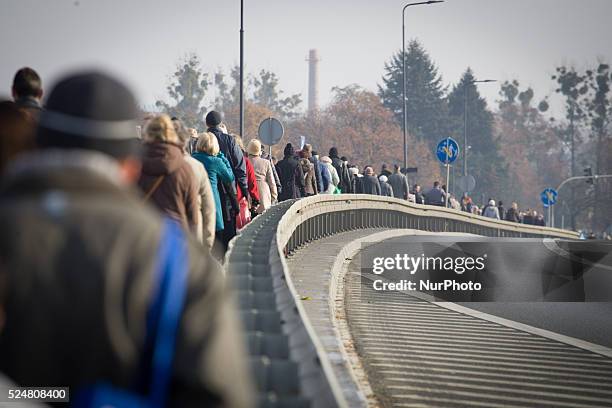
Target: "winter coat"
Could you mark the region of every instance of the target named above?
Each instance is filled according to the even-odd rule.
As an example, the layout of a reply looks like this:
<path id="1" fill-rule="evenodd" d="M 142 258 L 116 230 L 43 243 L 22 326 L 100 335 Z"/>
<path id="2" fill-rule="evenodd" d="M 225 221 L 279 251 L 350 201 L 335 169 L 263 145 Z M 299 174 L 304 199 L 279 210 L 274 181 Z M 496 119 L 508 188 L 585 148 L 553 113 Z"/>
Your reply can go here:
<path id="1" fill-rule="evenodd" d="M 203 152 L 196 152 L 193 157 L 203 164 L 208 174 L 212 189 L 215 203 L 215 219 L 216 231 L 224 230 L 224 224 L 223 211 L 221 205 L 221 198 L 219 190 L 219 183 L 225 184 L 234 182 L 234 176 L 229 162 L 221 152 L 216 157 Z"/>
<path id="2" fill-rule="evenodd" d="M 507 210 L 505 220 L 507 221 L 519 223 L 520 221 L 519 215 L 517 210 L 511 207 Z"/>
<path id="3" fill-rule="evenodd" d="M 385 182 L 379 181 L 379 182 L 381 193 L 380 195 L 383 196 L 394 197 L 394 191 L 392 186 L 387 182 Z"/>
<path id="4" fill-rule="evenodd" d="M 421 191 L 417 192 L 416 191 L 414 192 L 415 198 L 415 203 L 418 204 L 425 204 L 425 198 L 422 192 Z"/>
<path id="5" fill-rule="evenodd" d="M 387 177 L 388 181 L 392 188 L 394 197 L 402 199 L 408 199 L 409 189 L 409 185 L 406 176 L 400 173 L 394 173 Z"/>
<path id="6" fill-rule="evenodd" d="M 247 184 L 250 198 L 257 203 L 261 202 L 260 201 L 260 196 L 255 172 L 252 163 L 249 159 L 247 153 L 243 152 L 244 156 L 244 160 L 247 172 Z M 237 200 L 240 201 L 244 197 L 241 189 L 237 189 Z"/>
<path id="7" fill-rule="evenodd" d="M 356 194 L 361 194 L 362 192 L 362 180 L 363 176 L 361 175 L 354 175 L 352 181 L 352 191 Z"/>
<path id="8" fill-rule="evenodd" d="M 324 167 L 324 171 L 326 171 L 330 176 L 330 178 L 327 189 L 321 193 L 328 194 L 333 194 L 340 181 L 339 178 L 338 174 L 336 170 L 331 163 L 327 163 L 321 162 Z"/>
<path id="9" fill-rule="evenodd" d="M 28 167 L 5 178 L 0 197 L 0 275 L 6 295 L 3 300 L 3 326 L 0 338 L 0 370 L 21 386 L 38 384 L 67 386 L 73 394 L 84 383 L 103 381 L 125 389 L 132 388 L 141 368 L 140 357 L 144 355 L 145 331 L 156 279 L 162 220 L 152 203 L 144 203 L 137 189 L 120 183 L 119 170 L 109 157 L 99 153 L 63 152 L 58 156 L 57 150 L 52 154 L 61 160 L 48 162 L 51 154 L 43 151 L 21 159 L 22 164 L 29 160 Z M 173 353 L 168 405 L 174 407 L 218 406 L 250 407 L 255 398 L 249 377 L 248 359 L 243 342 L 244 337 L 236 308 L 226 285 L 221 267 L 195 240 L 187 237 L 188 277 L 185 298 Z"/>
<path id="10" fill-rule="evenodd" d="M 318 192 L 315 173 L 314 170 L 314 166 L 308 159 L 304 158 L 299 160 L 300 162 L 304 176 L 305 190 L 306 196 L 316 195 Z"/>
<path id="11" fill-rule="evenodd" d="M 207 171 L 202 163 L 189 155 L 185 155 L 185 160 L 190 164 L 196 178 L 199 189 L 199 198 L 198 202 L 200 210 L 200 219 L 198 225 L 197 234 L 198 240 L 204 244 L 207 248 L 211 249 L 214 243 L 216 224 L 216 210 L 213 192 Z"/>
<path id="12" fill-rule="evenodd" d="M 425 194 L 425 204 L 430 205 L 441 206 L 445 206 L 445 196 L 444 191 L 440 188 L 433 188 Z"/>
<path id="13" fill-rule="evenodd" d="M 350 176 L 347 165 L 337 156 L 333 156 L 331 155 L 329 156 L 332 161 L 333 168 L 336 170 L 339 179 L 339 183 L 337 185 L 340 189 L 342 193 L 351 193 L 351 187 Z"/>
<path id="14" fill-rule="evenodd" d="M 273 171 L 274 167 L 270 161 L 261 157 L 252 155 L 248 157 L 252 163 L 258 187 L 260 199 L 260 204 L 263 209 L 267 209 L 277 200 L 278 196 L 276 185 L 274 178 Z"/>
<path id="15" fill-rule="evenodd" d="M 280 179 L 277 172 L 276 167 L 272 162 L 270 155 L 264 152 L 260 157 L 269 161 L 271 165 L 277 191 L 277 195 L 281 193 L 282 189 L 282 186 L 280 182 Z"/>
<path id="16" fill-rule="evenodd" d="M 374 176 L 368 175 L 364 175 L 361 179 L 361 187 L 362 189 L 361 194 L 381 195 L 381 187 L 378 179 Z"/>
<path id="17" fill-rule="evenodd" d="M 482 215 L 485 217 L 495 219 L 500 219 L 499 211 L 497 207 L 493 206 L 486 206 L 484 210 Z"/>
<path id="18" fill-rule="evenodd" d="M 244 156 L 240 148 L 236 143 L 234 137 L 224 133 L 217 127 L 207 129 L 217 137 L 220 150 L 229 162 L 236 181 L 236 184 L 240 190 L 242 190 L 243 195 L 247 195 L 248 191 L 248 183 L 247 170 Z"/>
<path id="19" fill-rule="evenodd" d="M 305 196 L 304 185 L 304 177 L 302 169 L 297 159 L 292 156 L 285 156 L 283 160 L 279 161 L 276 165 L 282 187 L 282 191 L 279 195 L 279 201 L 284 201 L 290 199 L 299 198 Z"/>
<path id="20" fill-rule="evenodd" d="M 198 202 L 199 196 L 199 186 L 190 165 L 184 160 L 182 147 L 166 142 L 144 143 L 144 148 L 142 170 L 138 184 L 145 195 L 153 189 L 155 183 L 161 178 L 161 181 L 150 196 L 149 201 L 154 204 L 171 218 L 176 220 L 186 229 L 196 233 L 198 218 L 198 214 L 200 210 Z"/>
<path id="21" fill-rule="evenodd" d="M 506 211 L 502 204 L 498 208 L 499 216 L 501 220 L 504 220 L 506 216 Z"/>

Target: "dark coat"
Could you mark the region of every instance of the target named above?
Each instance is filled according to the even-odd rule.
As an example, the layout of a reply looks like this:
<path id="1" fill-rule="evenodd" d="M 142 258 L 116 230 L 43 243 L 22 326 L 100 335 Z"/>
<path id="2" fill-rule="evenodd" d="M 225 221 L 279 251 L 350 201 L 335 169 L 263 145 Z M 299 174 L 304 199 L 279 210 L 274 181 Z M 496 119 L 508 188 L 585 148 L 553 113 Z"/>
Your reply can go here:
<path id="1" fill-rule="evenodd" d="M 425 204 L 425 198 L 422 192 L 421 191 L 417 192 L 416 191 L 414 192 L 415 198 L 415 203 L 418 204 Z"/>
<path id="2" fill-rule="evenodd" d="M 425 194 L 425 204 L 430 205 L 441 206 L 445 206 L 445 196 L 444 191 L 440 188 L 433 188 Z"/>
<path id="3" fill-rule="evenodd" d="M 506 213 L 505 218 L 506 221 L 515 222 L 520 222 L 518 211 L 511 207 L 511 208 L 508 209 Z"/>
<path id="4" fill-rule="evenodd" d="M 381 195 L 381 187 L 378 179 L 374 176 L 364 175 L 361 179 L 361 193 L 364 194 Z"/>
<path id="5" fill-rule="evenodd" d="M 298 160 L 293 156 L 285 156 L 283 160 L 279 161 L 276 165 L 282 187 L 282 191 L 279 195 L 278 202 L 290 199 L 304 197 L 305 195 L 305 185 L 303 172 Z"/>
<path id="6" fill-rule="evenodd" d="M 331 155 L 329 156 L 332 161 L 332 166 L 336 169 L 339 178 L 339 182 L 338 186 L 342 193 L 351 193 L 351 183 L 350 174 L 348 168 L 342 160 L 337 156 L 333 156 Z"/>
<path id="7" fill-rule="evenodd" d="M 163 179 L 148 200 L 170 217 L 178 221 L 187 230 L 196 231 L 199 208 L 198 200 L 199 194 L 199 187 L 191 166 L 186 162 L 181 148 L 173 144 L 164 142 L 144 143 L 144 150 L 142 171 L 138 184 L 144 194 L 150 191 L 158 178 L 163 175 Z"/>
<path id="8" fill-rule="evenodd" d="M 134 386 L 143 349 L 145 330 L 153 285 L 154 266 L 160 245 L 161 218 L 151 205 L 145 205 L 136 189 L 118 186 L 102 173 L 86 170 L 49 168 L 41 171 L 23 173 L 7 180 L 0 197 L 0 258 L 2 262 L 0 277 L 6 284 L 3 305 L 6 316 L 0 340 L 0 370 L 21 386 L 69 386 L 72 394 L 81 384 L 103 381 L 125 388 Z M 176 342 L 168 406 L 185 407 L 218 406 L 251 406 L 254 397 L 248 376 L 249 368 L 237 311 L 227 289 L 221 267 L 195 240 L 189 239 L 187 246 L 189 259 L 188 284 L 185 304 Z"/>
<path id="9" fill-rule="evenodd" d="M 408 199 L 409 189 L 409 184 L 406 176 L 400 173 L 395 173 L 388 176 L 388 181 L 392 188 L 394 197 L 402 199 Z"/>

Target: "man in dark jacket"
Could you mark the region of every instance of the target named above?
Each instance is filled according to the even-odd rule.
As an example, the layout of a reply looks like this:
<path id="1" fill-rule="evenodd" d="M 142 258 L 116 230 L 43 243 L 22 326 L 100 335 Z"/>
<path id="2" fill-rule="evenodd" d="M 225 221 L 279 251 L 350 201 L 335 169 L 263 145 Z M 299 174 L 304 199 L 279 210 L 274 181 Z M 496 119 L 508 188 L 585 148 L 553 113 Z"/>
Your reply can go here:
<path id="1" fill-rule="evenodd" d="M 139 147 L 134 131 L 138 110 L 134 97 L 122 84 L 104 74 L 84 73 L 64 79 L 51 91 L 46 110 L 41 113 L 37 139 L 40 149 L 17 159 L 6 174 L 0 192 L 0 275 L 3 315 L 3 327 L 0 337 L 0 370 L 20 386 L 69 386 L 71 399 L 83 386 L 104 382 L 132 391 L 136 380 L 149 373 L 141 371 L 150 357 L 145 346 L 149 312 L 155 300 L 154 292 L 158 282 L 158 253 L 168 244 L 160 241 L 163 223 L 158 211 L 146 203 L 132 186 L 138 178 L 140 166 Z M 238 322 L 238 317 L 219 265 L 191 237 L 185 237 L 187 276 L 185 299 L 180 315 L 172 360 L 168 406 L 187 407 L 216 406 L 252 406 L 253 396 L 244 347 L 245 341 Z"/>
<path id="2" fill-rule="evenodd" d="M 36 118 L 38 117 L 42 108 L 41 106 L 41 102 L 43 95 L 42 82 L 40 76 L 32 68 L 24 67 L 17 71 L 14 77 L 12 88 L 12 95 L 15 102 L 18 106 L 27 110 Z"/>
<path id="3" fill-rule="evenodd" d="M 413 193 L 415 197 L 415 203 L 418 204 L 425 204 L 425 198 L 420 185 L 419 184 L 415 184 Z"/>
<path id="4" fill-rule="evenodd" d="M 296 159 L 294 149 L 291 143 L 288 143 L 284 150 L 284 158 L 276 164 L 283 191 L 279 195 L 279 202 L 290 199 L 304 197 L 306 196 L 305 189 L 304 174 L 298 160 Z"/>
<path id="5" fill-rule="evenodd" d="M 220 113 L 215 111 L 210 111 L 206 116 L 206 123 L 209 132 L 213 133 L 217 138 L 220 150 L 229 161 L 234 175 L 237 187 L 242 191 L 242 196 L 249 200 L 249 196 L 246 167 L 245 159 L 240 148 L 236 143 L 235 138 L 221 130 L 222 117 Z M 236 209 L 231 196 L 234 192 L 229 192 L 223 184 L 219 182 L 219 189 L 224 220 L 223 242 L 226 246 L 232 238 L 236 235 L 236 220 L 235 213 Z"/>
<path id="6" fill-rule="evenodd" d="M 381 189 L 380 185 L 379 180 L 375 177 L 374 172 L 372 167 L 365 167 L 364 175 L 361 179 L 361 194 L 381 195 Z"/>
<path id="7" fill-rule="evenodd" d="M 518 204 L 514 201 L 511 206 L 507 211 L 505 215 L 505 220 L 507 221 L 519 223 L 520 222 L 520 218 L 518 208 Z"/>
<path id="8" fill-rule="evenodd" d="M 409 184 L 407 179 L 405 175 L 400 172 L 400 166 L 396 164 L 394 167 L 394 173 L 388 176 L 388 181 L 392 188 L 394 197 L 407 200 L 409 192 Z"/>
<path id="9" fill-rule="evenodd" d="M 425 204 L 429 205 L 440 206 L 445 206 L 445 193 L 440 186 L 440 183 L 437 181 L 435 181 L 432 189 L 425 194 Z"/>
<path id="10" fill-rule="evenodd" d="M 337 147 L 332 147 L 329 151 L 329 156 L 332 161 L 332 165 L 336 170 L 338 174 L 339 182 L 338 186 L 342 193 L 351 193 L 351 181 L 347 165 L 339 158 Z"/>

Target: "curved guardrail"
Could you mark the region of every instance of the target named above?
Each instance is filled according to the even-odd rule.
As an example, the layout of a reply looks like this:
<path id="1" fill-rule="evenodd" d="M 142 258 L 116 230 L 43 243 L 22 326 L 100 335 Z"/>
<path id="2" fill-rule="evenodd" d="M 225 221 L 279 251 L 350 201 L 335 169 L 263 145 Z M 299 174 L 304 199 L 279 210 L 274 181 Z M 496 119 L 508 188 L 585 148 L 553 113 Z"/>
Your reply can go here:
<path id="1" fill-rule="evenodd" d="M 289 275 L 285 259 L 286 255 L 310 241 L 345 231 L 366 228 L 416 229 L 434 232 L 458 232 L 497 237 L 550 237 L 572 239 L 578 238 L 577 232 L 499 221 L 440 207 L 418 205 L 394 198 L 365 195 L 346 195 L 322 195 L 280 203 L 254 219 L 230 244 L 225 261 L 228 276 L 238 293 L 242 319 L 247 333 L 251 364 L 259 392 L 259 407 L 318 407 L 347 406 L 330 364 L 309 321 Z"/>

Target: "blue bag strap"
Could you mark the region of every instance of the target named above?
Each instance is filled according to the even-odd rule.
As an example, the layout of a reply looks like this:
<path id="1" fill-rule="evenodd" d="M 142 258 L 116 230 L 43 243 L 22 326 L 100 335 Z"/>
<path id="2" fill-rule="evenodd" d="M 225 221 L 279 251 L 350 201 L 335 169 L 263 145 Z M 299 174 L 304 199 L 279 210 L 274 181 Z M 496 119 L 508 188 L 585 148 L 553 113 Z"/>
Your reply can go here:
<path id="1" fill-rule="evenodd" d="M 185 299 L 188 273 L 188 257 L 186 240 L 179 224 L 169 219 L 164 219 L 159 250 L 158 264 L 156 269 L 158 286 L 153 306 L 149 314 L 149 326 L 153 344 L 149 393 L 149 400 L 152 407 L 164 407 L 166 403 L 172 372 L 173 359 L 177 334 Z"/>

